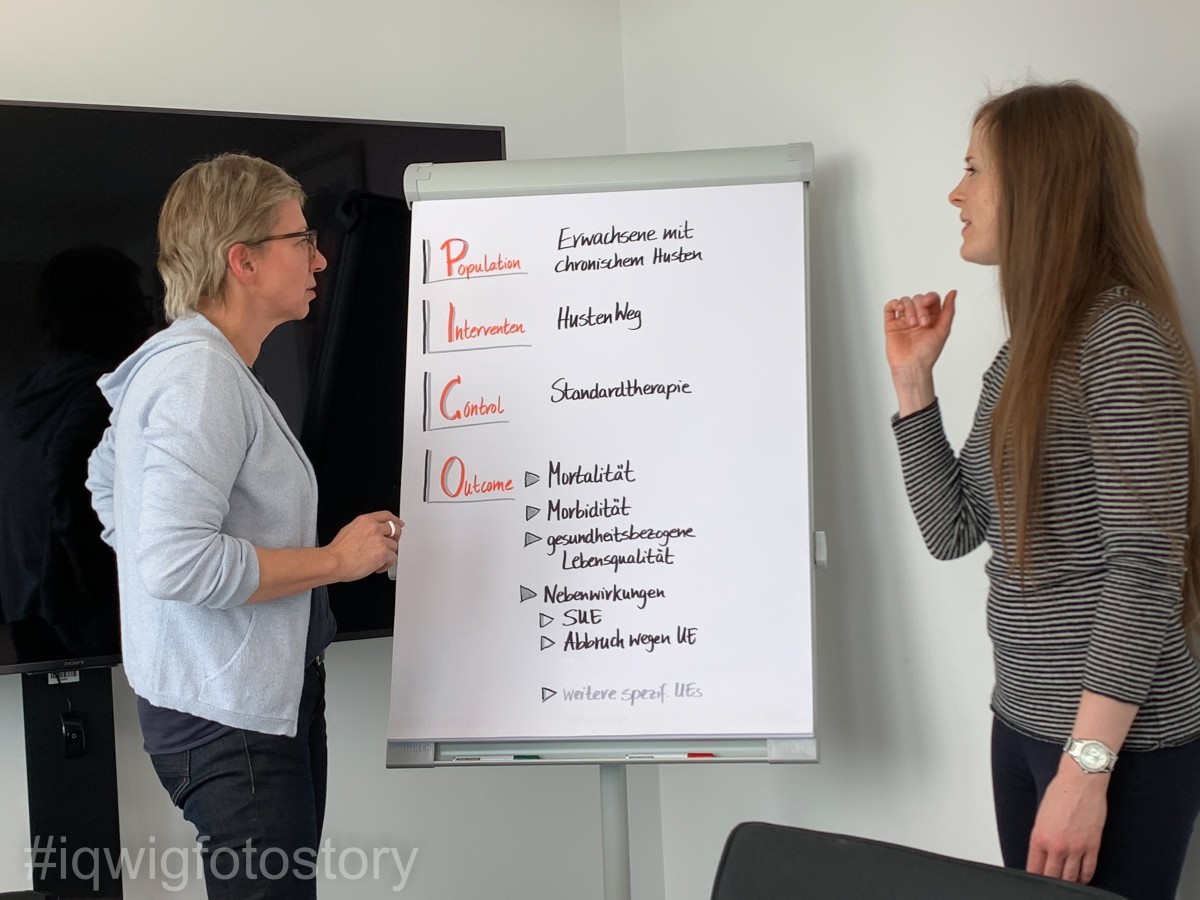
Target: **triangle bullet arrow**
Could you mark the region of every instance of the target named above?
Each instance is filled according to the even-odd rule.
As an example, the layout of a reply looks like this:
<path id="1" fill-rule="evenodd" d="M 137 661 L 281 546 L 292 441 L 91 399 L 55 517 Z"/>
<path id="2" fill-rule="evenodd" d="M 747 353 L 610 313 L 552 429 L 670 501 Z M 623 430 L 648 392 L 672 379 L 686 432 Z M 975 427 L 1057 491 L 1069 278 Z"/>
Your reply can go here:
<path id="1" fill-rule="evenodd" d="M 529 546 L 530 544 L 543 540 L 540 536 L 527 532 L 526 531 L 525 536 L 524 546 Z"/>
<path id="2" fill-rule="evenodd" d="M 554 617 L 544 613 L 539 613 L 539 627 L 543 628 L 555 621 Z"/>
<path id="3" fill-rule="evenodd" d="M 541 477 L 531 472 L 527 471 L 525 473 L 525 486 L 528 487 L 539 482 Z"/>
<path id="4" fill-rule="evenodd" d="M 542 702 L 545 702 L 551 698 L 557 695 L 557 691 L 546 687 L 542 687 L 541 690 L 542 698 Z"/>
<path id="5" fill-rule="evenodd" d="M 526 505 L 525 510 L 526 520 L 528 521 L 537 516 L 541 509 Z"/>
<path id="6" fill-rule="evenodd" d="M 522 585 L 520 587 L 520 602 L 523 602 L 536 596 L 536 592 Z"/>
<path id="7" fill-rule="evenodd" d="M 555 645 L 555 641 L 545 636 L 541 636 L 541 650 L 545 650 Z"/>

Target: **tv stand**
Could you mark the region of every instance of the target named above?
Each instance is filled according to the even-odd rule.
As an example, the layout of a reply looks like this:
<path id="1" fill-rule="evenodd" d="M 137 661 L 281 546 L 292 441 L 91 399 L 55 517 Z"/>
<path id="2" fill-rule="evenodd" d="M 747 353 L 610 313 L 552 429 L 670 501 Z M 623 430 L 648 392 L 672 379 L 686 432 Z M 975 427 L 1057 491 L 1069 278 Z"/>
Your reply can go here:
<path id="1" fill-rule="evenodd" d="M 30 830 L 29 861 L 32 865 L 33 888 L 66 900 L 81 898 L 112 900 L 123 897 L 120 870 L 120 838 L 111 668 L 98 668 L 55 673 L 25 673 L 22 678 Z"/>

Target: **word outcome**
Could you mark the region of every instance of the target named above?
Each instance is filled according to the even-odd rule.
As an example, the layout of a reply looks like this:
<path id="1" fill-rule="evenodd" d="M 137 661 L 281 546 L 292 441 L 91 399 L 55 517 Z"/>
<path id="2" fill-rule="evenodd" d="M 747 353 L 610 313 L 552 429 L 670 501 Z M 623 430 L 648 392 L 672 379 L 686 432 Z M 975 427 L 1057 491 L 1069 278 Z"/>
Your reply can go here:
<path id="1" fill-rule="evenodd" d="M 465 463 L 459 456 L 449 456 L 441 468 L 438 485 L 444 495 L 451 498 L 463 498 L 479 495 L 510 492 L 514 490 L 513 478 L 481 478 L 477 474 L 469 472 Z"/>
<path id="2" fill-rule="evenodd" d="M 656 382 L 642 382 L 636 378 L 627 378 L 614 385 L 601 386 L 597 381 L 590 387 L 572 387 L 567 379 L 560 377 L 551 382 L 551 403 L 569 401 L 652 396 L 667 400 L 679 395 L 687 395 L 693 393 L 690 383 L 679 380 L 670 383 Z"/>

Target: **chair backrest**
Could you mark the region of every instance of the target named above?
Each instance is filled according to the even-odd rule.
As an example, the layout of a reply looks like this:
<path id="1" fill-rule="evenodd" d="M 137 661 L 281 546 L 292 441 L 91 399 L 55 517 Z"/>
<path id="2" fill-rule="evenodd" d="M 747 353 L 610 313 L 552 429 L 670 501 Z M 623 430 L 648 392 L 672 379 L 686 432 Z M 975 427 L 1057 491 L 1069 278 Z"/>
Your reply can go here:
<path id="1" fill-rule="evenodd" d="M 1100 900 L 1121 900 L 1117 896 L 1106 891 L 977 862 L 967 861 L 879 841 L 760 822 L 749 822 L 736 825 L 727 840 L 714 882 L 712 900 L 920 900 Z"/>

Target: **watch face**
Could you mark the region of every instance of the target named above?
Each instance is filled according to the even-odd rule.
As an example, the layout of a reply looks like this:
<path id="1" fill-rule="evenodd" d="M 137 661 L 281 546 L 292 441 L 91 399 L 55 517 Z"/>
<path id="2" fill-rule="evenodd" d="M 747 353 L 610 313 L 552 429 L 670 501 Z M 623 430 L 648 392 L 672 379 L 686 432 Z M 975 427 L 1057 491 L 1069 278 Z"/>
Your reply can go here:
<path id="1" fill-rule="evenodd" d="M 1080 746 L 1078 758 L 1081 765 L 1088 770 L 1097 771 L 1105 769 L 1110 760 L 1108 751 L 1098 742 L 1086 741 Z"/>

